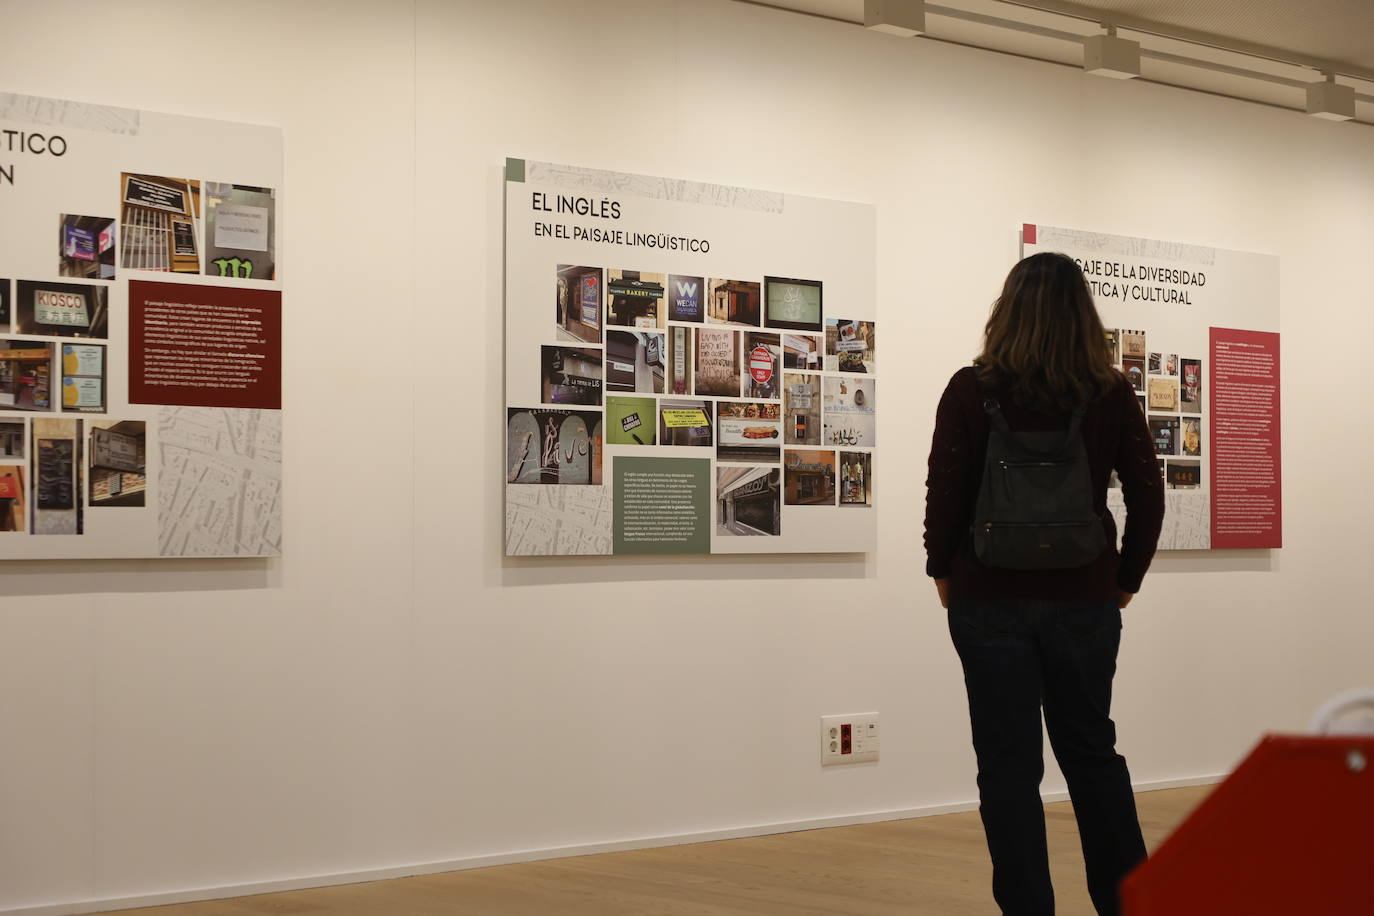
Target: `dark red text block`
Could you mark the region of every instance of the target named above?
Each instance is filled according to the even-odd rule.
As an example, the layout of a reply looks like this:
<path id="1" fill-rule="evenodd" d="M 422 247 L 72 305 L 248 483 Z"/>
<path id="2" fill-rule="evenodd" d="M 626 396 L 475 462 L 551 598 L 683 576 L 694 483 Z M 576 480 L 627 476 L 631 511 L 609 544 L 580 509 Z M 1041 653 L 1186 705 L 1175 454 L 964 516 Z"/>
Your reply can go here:
<path id="1" fill-rule="evenodd" d="M 281 292 L 273 291 L 131 280 L 129 284 L 129 401 L 136 404 L 279 409 L 281 405 Z"/>
<path id="2" fill-rule="evenodd" d="M 1211 548 L 1279 548 L 1282 540 L 1281 442 L 1280 435 L 1280 357 L 1278 333 L 1210 328 L 1211 420 Z"/>

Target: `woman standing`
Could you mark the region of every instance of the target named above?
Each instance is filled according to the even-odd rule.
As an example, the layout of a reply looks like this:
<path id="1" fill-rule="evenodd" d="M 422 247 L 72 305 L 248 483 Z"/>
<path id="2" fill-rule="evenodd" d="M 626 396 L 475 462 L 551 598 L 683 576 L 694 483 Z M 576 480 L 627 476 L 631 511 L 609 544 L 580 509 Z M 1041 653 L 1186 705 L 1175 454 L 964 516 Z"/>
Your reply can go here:
<path id="1" fill-rule="evenodd" d="M 980 809 L 993 866 L 993 893 L 1005 916 L 1040 916 L 1054 912 L 1039 784 L 1043 774 L 1041 709 L 1055 756 L 1067 781 L 1083 847 L 1089 890 L 1098 914 L 1118 914 L 1118 882 L 1146 856 L 1126 762 L 1115 750 L 1115 728 L 1109 714 L 1123 610 L 1138 590 L 1155 550 L 1164 513 L 1163 482 L 1144 414 L 1128 381 L 1116 370 L 1087 283 L 1075 262 L 1062 254 L 1044 253 L 1025 258 L 1012 269 L 986 323 L 984 349 L 973 365 L 954 374 L 940 402 L 930 457 L 925 532 L 928 571 L 948 612 L 950 632 L 964 670 L 978 770 Z M 1097 556 L 1070 568 L 1029 570 L 993 567 L 979 561 L 971 532 L 992 425 L 1014 434 L 1058 430 L 1072 440 L 1078 427 L 1086 453 L 1091 504 L 1103 528 L 1105 545 Z M 1121 481 L 1128 516 L 1120 550 L 1105 493 L 1113 470 Z"/>

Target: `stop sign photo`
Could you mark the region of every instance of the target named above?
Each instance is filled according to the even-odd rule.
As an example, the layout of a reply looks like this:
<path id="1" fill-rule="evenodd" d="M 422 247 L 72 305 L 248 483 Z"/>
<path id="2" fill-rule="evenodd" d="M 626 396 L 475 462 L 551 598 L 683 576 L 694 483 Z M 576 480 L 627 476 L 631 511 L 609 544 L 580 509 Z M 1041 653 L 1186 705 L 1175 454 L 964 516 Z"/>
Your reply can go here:
<path id="1" fill-rule="evenodd" d="M 766 347 L 761 345 L 756 347 L 751 351 L 749 365 L 751 377 L 757 382 L 761 384 L 769 382 L 773 376 L 773 360 L 772 355 Z"/>

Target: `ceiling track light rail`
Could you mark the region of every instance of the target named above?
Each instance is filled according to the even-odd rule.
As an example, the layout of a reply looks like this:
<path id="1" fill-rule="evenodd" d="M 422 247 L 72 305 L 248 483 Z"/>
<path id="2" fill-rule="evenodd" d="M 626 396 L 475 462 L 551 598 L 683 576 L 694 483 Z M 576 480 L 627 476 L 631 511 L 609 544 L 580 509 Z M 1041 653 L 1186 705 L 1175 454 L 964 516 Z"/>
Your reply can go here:
<path id="1" fill-rule="evenodd" d="M 1355 87 L 1335 82 L 1336 75 L 1374 83 L 1374 73 L 1273 49 L 1186 30 L 1167 30 L 1159 25 L 1115 15 L 1112 22 L 1101 22 L 1073 4 L 1041 0 L 1001 0 L 1011 5 L 1102 26 L 1106 34 L 1091 35 L 915 0 L 864 0 L 864 22 L 790 7 L 765 0 L 735 0 L 740 3 L 867 28 L 902 37 L 919 37 L 969 47 L 981 46 L 931 35 L 926 29 L 928 17 L 944 18 L 1082 45 L 1086 72 L 1122 79 L 1140 77 L 1140 59 L 1152 60 L 1306 91 L 1307 113 L 1316 117 L 1370 123 L 1355 119 L 1354 102 L 1374 103 L 1374 94 L 1356 92 Z M 1118 29 L 1171 41 L 1177 41 L 1245 57 L 1320 71 L 1324 79 L 1315 82 L 1150 48 L 1116 35 Z M 1163 80 L 1146 81 L 1293 110 L 1290 106 Z M 1031 59 L 1046 60 L 1028 54 L 992 48 L 983 49 Z"/>
<path id="2" fill-rule="evenodd" d="M 1208 33 L 1180 26 L 1167 26 L 1125 13 L 1111 13 L 1111 20 L 1118 28 L 1163 39 L 1182 42 L 1255 59 L 1304 68 L 1322 73 L 1334 72 L 1352 79 L 1374 82 L 1374 70 L 1265 45 Z M 1103 21 L 1101 12 L 1089 9 L 1071 0 L 998 0 L 1005 4 L 1085 22 L 1096 23 Z"/>

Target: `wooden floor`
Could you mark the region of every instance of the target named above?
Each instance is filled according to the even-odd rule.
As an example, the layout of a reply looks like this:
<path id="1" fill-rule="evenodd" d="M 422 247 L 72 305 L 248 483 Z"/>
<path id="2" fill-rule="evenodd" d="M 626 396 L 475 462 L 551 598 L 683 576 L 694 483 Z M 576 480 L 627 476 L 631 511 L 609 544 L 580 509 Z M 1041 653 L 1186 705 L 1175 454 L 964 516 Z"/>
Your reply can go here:
<path id="1" fill-rule="evenodd" d="M 257 914 L 380 916 L 779 916 L 790 913 L 808 916 L 956 916 L 997 913 L 989 892 L 990 870 L 978 815 L 972 812 L 873 824 L 503 866 L 385 881 L 124 911 L 121 916 L 253 916 Z M 1047 805 L 1049 845 L 1060 916 L 1093 916 L 1082 878 L 1081 854 L 1069 804 Z M 1138 794 L 1141 825 L 1151 850 L 1211 791 L 1208 786 Z"/>

